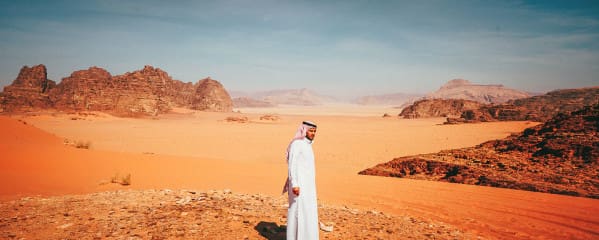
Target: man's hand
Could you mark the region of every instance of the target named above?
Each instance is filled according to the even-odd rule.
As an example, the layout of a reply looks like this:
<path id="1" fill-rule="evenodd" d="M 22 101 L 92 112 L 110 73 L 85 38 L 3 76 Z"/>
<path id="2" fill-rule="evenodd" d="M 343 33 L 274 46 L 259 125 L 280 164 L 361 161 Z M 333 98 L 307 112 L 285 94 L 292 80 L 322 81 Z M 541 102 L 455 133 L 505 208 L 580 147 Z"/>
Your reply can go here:
<path id="1" fill-rule="evenodd" d="M 293 189 L 292 187 L 292 192 L 297 196 L 301 195 L 300 194 L 300 188 L 298 187 L 294 187 Z"/>

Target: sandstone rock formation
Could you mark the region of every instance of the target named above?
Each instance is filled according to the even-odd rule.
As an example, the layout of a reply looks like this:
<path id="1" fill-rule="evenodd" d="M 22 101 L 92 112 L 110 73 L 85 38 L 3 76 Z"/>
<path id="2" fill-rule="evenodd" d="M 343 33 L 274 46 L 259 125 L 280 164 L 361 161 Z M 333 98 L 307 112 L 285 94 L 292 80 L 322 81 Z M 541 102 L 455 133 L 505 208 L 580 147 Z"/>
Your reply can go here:
<path id="1" fill-rule="evenodd" d="M 581 108 L 587 106 L 599 103 L 599 87 L 591 87 L 589 88 L 558 90 L 550 92 L 546 94 L 532 97 L 513 100 L 503 104 L 493 105 L 486 105 L 482 106 L 478 109 L 474 109 L 469 111 L 465 111 L 461 117 L 465 121 L 491 121 L 495 120 L 504 121 L 521 121 L 526 120 L 542 122 L 547 121 L 559 113 L 567 113 Z"/>
<path id="2" fill-rule="evenodd" d="M 62 110 L 70 110 L 79 111 L 83 110 L 98 111 L 108 111 L 114 109 L 115 101 L 118 96 L 114 96 L 116 88 L 111 80 L 111 74 L 102 68 L 95 67 L 91 67 L 86 70 L 74 71 L 69 77 L 63 78 L 56 88 L 52 90 L 51 98 L 55 108 Z"/>
<path id="3" fill-rule="evenodd" d="M 230 96 L 221 84 L 217 81 L 213 80 L 209 77 L 198 82 L 195 94 L 192 100 L 191 107 L 193 109 L 205 111 L 228 112 L 232 111 L 233 103 Z"/>
<path id="4" fill-rule="evenodd" d="M 55 82 L 47 78 L 47 70 L 45 66 L 40 64 L 32 67 L 24 66 L 20 71 L 18 76 L 11 85 L 5 86 L 0 104 L 5 112 L 19 112 L 28 111 L 34 109 L 44 109 L 52 106 L 48 93 L 52 89 L 56 86 Z"/>
<path id="5" fill-rule="evenodd" d="M 362 174 L 432 180 L 526 190 L 596 198 L 599 198 L 599 181 L 597 174 L 599 167 L 599 103 L 568 114 L 561 113 L 545 123 L 525 130 L 520 134 L 511 136 L 505 139 L 485 142 L 475 147 L 442 151 L 437 153 L 403 157 L 397 158 L 389 162 L 359 172 Z"/>
<path id="6" fill-rule="evenodd" d="M 70 76 L 65 78 L 57 85 L 52 81 L 46 78 L 46 68 L 42 64 L 32 68 L 24 67 L 19 75 L 12 85 L 6 87 L 2 95 L 1 104 L 6 112 L 25 111 L 48 108 L 54 108 L 60 111 L 101 111 L 120 116 L 137 116 L 154 115 L 168 112 L 174 107 L 180 107 L 191 108 L 204 111 L 232 111 L 232 102 L 227 92 L 219 82 L 208 78 L 201 81 L 196 84 L 186 83 L 173 79 L 161 69 L 150 66 L 146 66 L 141 70 L 114 76 L 102 68 L 92 67 L 86 70 L 75 71 Z"/>
<path id="7" fill-rule="evenodd" d="M 439 117 L 456 117 L 461 115 L 463 111 L 479 108 L 482 104 L 478 102 L 469 100 L 457 99 L 423 99 L 425 100 L 420 100 L 409 106 L 403 109 L 399 116 L 405 118 L 416 118 Z"/>
<path id="8" fill-rule="evenodd" d="M 485 85 L 473 84 L 467 80 L 461 79 L 452 79 L 438 90 L 425 96 L 428 99 L 434 99 L 438 98 L 443 99 L 462 99 L 475 101 L 483 103 L 502 103 L 510 100 L 528 97 L 531 95 L 528 93 L 504 87 L 503 85 Z"/>

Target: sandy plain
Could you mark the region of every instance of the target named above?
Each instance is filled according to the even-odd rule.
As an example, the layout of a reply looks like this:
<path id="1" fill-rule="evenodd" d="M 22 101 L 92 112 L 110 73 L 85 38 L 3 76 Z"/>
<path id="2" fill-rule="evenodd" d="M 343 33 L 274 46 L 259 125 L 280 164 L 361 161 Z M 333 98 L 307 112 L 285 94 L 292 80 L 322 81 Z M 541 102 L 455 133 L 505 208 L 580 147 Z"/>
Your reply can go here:
<path id="1" fill-rule="evenodd" d="M 53 113 L 7 116 L 0 116 L 1 135 L 0 140 L 0 200 L 5 201 L 26 196 L 45 196 L 87 193 L 118 189 L 230 189 L 235 192 L 252 194 L 257 193 L 279 197 L 286 176 L 285 149 L 300 122 L 306 119 L 316 122 L 319 127 L 314 147 L 316 158 L 318 195 L 320 202 L 367 210 L 372 209 L 390 214 L 409 214 L 450 224 L 474 235 L 492 239 L 599 239 L 599 200 L 541 193 L 457 184 L 357 175 L 358 171 L 396 157 L 476 145 L 488 140 L 502 138 L 536 124 L 531 122 L 504 122 L 458 125 L 442 125 L 444 118 L 412 120 L 380 117 L 386 112 L 395 117 L 399 110 L 387 107 L 358 108 L 354 106 L 331 106 L 327 107 L 287 107 L 256 109 L 235 109 L 243 113 L 212 113 L 188 111 L 180 109 L 175 113 L 147 119 L 116 118 L 99 112 L 88 115 Z M 131 185 L 106 184 L 113 176 L 131 174 Z M 72 142 L 90 142 L 90 149 L 79 149 L 64 144 L 65 139 Z M 249 123 L 228 122 L 223 120 L 230 116 L 247 116 Z M 263 114 L 276 114 L 281 118 L 277 121 L 259 120 Z"/>

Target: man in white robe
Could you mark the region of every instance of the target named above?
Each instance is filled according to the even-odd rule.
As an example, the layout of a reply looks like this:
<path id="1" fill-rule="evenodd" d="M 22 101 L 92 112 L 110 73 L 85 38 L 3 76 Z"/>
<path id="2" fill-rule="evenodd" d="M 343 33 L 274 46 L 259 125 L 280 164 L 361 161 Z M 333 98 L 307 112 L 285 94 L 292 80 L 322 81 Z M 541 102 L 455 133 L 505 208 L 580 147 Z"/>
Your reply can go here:
<path id="1" fill-rule="evenodd" d="M 312 240 L 319 239 L 319 233 L 315 175 L 314 155 L 311 145 L 316 133 L 316 126 L 313 122 L 304 121 L 296 133 L 287 150 L 288 174 L 288 178 L 284 187 L 283 193 L 288 192 L 288 199 L 289 203 L 287 221 L 287 230 L 286 234 L 288 240 Z"/>

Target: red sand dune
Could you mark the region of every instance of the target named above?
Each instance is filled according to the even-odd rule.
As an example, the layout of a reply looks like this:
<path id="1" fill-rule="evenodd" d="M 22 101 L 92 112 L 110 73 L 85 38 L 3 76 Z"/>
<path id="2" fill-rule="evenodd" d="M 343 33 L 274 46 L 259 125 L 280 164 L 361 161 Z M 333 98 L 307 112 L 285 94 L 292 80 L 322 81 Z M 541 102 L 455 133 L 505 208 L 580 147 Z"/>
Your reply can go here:
<path id="1" fill-rule="evenodd" d="M 141 128 L 155 124 L 164 124 L 173 127 L 158 131 L 179 131 L 171 120 L 95 119 L 91 122 L 54 119 L 27 119 L 28 124 L 6 117 L 0 117 L 0 199 L 4 201 L 24 196 L 76 194 L 124 188 L 231 189 L 236 192 L 261 193 L 277 196 L 285 177 L 285 162 L 281 160 L 282 150 L 265 148 L 259 144 L 284 145 L 300 117 L 287 116 L 281 123 L 237 125 L 215 121 L 227 115 L 214 113 L 201 115 L 197 121 L 210 125 L 204 129 L 194 121 L 211 139 L 190 139 L 194 144 L 174 149 L 155 147 L 154 154 L 135 153 L 142 148 L 134 135 L 141 134 L 140 140 L 148 137 L 132 128 L 128 132 L 106 133 L 101 131 L 93 132 L 94 127 L 102 129 L 107 122 L 116 121 L 118 126 L 129 124 Z M 427 127 L 430 120 L 408 121 L 356 118 L 315 117 L 321 126 L 315 148 L 317 159 L 317 181 L 320 201 L 366 209 L 373 209 L 398 215 L 407 214 L 420 216 L 445 222 L 488 238 L 511 239 L 599 239 L 599 200 L 476 186 L 357 175 L 357 171 L 378 162 L 386 161 L 398 154 L 388 149 L 395 146 L 382 143 L 398 141 L 412 149 L 402 149 L 402 155 L 436 151 L 446 147 L 461 147 L 510 134 L 501 129 L 521 130 L 528 125 L 524 123 L 493 123 L 469 126 L 449 126 Z M 61 138 L 32 126 L 30 122 L 60 132 L 59 126 L 69 125 L 68 129 L 86 129 L 96 149 L 79 149 L 64 145 Z M 99 139 L 106 134 L 129 135 L 127 143 L 134 152 L 110 152 L 110 143 L 103 144 Z M 99 184 L 117 174 L 132 174 L 132 186 L 125 187 L 114 184 Z M 186 155 L 195 144 L 199 146 L 211 142 L 216 145 L 207 146 L 205 157 L 172 156 L 179 151 Z M 376 135 L 382 130 L 399 124 L 408 126 L 403 134 Z M 244 138 L 225 131 L 232 128 L 256 136 Z M 287 134 L 264 134 L 265 129 L 275 128 Z M 457 134 L 466 139 L 458 144 L 445 139 L 455 139 Z M 368 130 L 357 130 L 354 126 L 362 126 Z M 365 125 L 369 121 L 376 124 Z M 219 138 L 221 134 L 228 137 Z"/>

